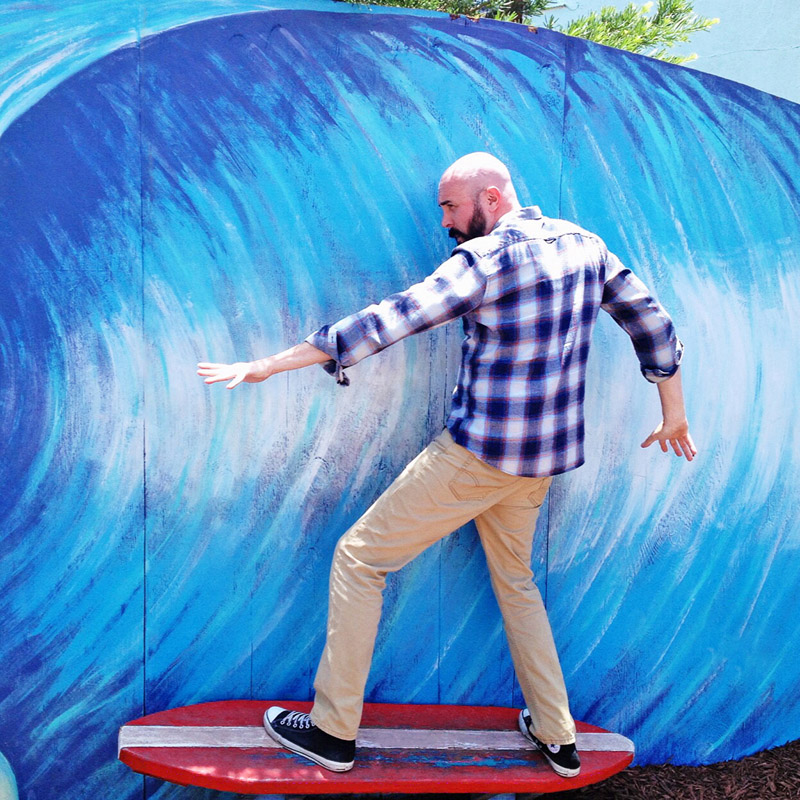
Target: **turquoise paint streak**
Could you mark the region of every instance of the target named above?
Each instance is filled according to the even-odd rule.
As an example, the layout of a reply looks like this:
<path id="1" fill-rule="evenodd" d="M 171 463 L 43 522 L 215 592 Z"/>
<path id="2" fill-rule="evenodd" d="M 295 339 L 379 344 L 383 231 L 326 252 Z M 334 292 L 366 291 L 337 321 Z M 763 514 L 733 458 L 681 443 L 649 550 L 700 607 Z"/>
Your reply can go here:
<path id="1" fill-rule="evenodd" d="M 0 752 L 0 800 L 18 800 L 18 794 L 16 780 L 10 764 L 4 755 Z"/>

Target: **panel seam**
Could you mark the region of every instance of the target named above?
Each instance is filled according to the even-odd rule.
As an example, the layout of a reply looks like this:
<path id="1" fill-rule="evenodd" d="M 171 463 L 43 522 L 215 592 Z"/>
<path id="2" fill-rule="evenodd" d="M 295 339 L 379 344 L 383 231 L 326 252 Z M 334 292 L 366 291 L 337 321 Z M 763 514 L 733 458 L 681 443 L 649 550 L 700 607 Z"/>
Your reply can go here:
<path id="1" fill-rule="evenodd" d="M 142 426 L 143 533 L 142 566 L 143 614 L 142 631 L 142 713 L 147 714 L 147 563 L 148 541 L 147 443 L 146 392 L 144 365 L 144 359 L 141 363 L 140 379 Z M 141 17 L 137 21 L 137 80 L 139 171 L 140 197 L 139 216 L 140 235 L 139 246 L 140 270 L 140 321 L 142 356 L 146 347 L 145 328 L 145 257 L 144 234 L 144 162 L 143 129 L 142 74 Z"/>

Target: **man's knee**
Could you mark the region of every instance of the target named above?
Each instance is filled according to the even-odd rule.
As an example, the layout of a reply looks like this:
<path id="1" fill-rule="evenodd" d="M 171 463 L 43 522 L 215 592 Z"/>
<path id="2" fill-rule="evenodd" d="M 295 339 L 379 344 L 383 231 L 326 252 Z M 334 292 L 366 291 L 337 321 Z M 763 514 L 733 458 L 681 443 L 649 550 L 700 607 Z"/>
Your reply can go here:
<path id="1" fill-rule="evenodd" d="M 352 528 L 339 538 L 336 544 L 333 555 L 333 563 L 346 569 L 350 568 L 358 563 L 358 559 L 355 557 L 355 553 L 358 548 L 354 538 Z"/>
<path id="2" fill-rule="evenodd" d="M 332 570 L 348 580 L 354 581 L 366 579 L 382 585 L 384 581 L 387 570 L 380 565 L 377 555 L 365 544 L 364 537 L 359 533 L 358 526 L 354 526 L 338 540 L 334 552 Z"/>

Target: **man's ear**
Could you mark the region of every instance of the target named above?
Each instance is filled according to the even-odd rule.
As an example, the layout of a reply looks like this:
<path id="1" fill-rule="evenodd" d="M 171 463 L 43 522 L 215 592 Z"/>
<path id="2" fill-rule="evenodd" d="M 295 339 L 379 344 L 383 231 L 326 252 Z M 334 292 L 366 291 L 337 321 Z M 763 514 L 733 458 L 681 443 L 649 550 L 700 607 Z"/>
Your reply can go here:
<path id="1" fill-rule="evenodd" d="M 497 209 L 496 208 L 499 203 L 502 196 L 498 188 L 494 186 L 490 186 L 485 190 L 486 194 L 486 198 L 491 210 Z"/>

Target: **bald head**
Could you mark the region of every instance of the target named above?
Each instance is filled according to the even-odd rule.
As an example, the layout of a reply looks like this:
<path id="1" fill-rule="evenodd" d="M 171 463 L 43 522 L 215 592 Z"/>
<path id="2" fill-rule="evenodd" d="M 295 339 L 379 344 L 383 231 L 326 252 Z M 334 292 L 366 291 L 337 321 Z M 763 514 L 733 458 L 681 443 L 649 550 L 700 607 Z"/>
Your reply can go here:
<path id="1" fill-rule="evenodd" d="M 492 229 L 501 216 L 510 211 L 520 207 L 508 169 L 501 161 L 488 153 L 476 152 L 459 158 L 444 173 L 440 181 L 438 202 L 443 211 L 442 225 L 450 230 L 450 236 L 460 244 L 469 239 L 484 235 Z"/>
<path id="2" fill-rule="evenodd" d="M 517 203 L 517 198 L 508 169 L 500 160 L 488 153 L 482 152 L 476 152 L 464 156 L 455 161 L 443 174 L 440 183 L 455 181 L 459 182 L 476 193 L 491 187 L 497 188 L 509 203 Z"/>

